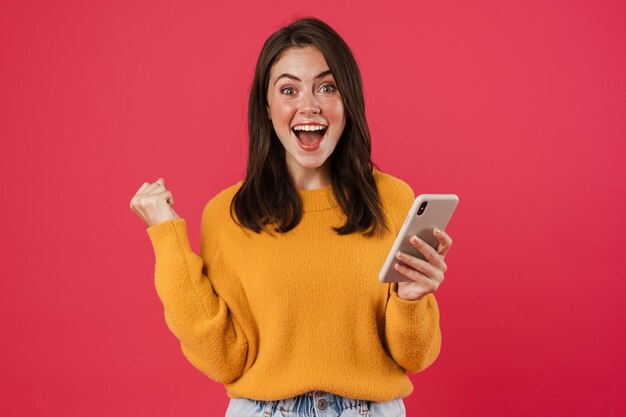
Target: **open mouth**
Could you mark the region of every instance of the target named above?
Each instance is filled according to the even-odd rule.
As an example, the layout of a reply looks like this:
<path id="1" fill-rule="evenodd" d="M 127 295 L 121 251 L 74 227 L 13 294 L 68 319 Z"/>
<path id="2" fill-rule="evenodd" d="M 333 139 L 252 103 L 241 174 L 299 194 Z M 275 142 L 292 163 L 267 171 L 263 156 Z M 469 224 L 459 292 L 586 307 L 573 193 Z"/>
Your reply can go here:
<path id="1" fill-rule="evenodd" d="M 314 147 L 320 143 L 324 137 L 329 127 L 323 127 L 322 129 L 309 131 L 303 130 L 297 130 L 292 128 L 292 131 L 300 143 L 306 147 Z"/>

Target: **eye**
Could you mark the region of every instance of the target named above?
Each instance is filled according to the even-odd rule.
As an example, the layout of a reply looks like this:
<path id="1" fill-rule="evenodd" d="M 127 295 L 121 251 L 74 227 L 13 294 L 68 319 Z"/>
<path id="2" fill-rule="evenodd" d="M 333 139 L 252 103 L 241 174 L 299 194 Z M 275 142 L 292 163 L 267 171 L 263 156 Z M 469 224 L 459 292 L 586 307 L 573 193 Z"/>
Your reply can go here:
<path id="1" fill-rule="evenodd" d="M 330 91 L 327 90 L 326 92 L 333 92 L 337 90 L 337 88 L 334 84 L 330 83 L 324 83 L 326 84 L 322 85 L 322 89 L 329 87 L 330 89 Z"/>
<path id="2" fill-rule="evenodd" d="M 286 87 L 280 90 L 283 94 L 288 95 L 294 95 L 292 94 L 285 93 L 286 89 L 287 90 L 295 91 L 294 90 L 292 87 Z"/>

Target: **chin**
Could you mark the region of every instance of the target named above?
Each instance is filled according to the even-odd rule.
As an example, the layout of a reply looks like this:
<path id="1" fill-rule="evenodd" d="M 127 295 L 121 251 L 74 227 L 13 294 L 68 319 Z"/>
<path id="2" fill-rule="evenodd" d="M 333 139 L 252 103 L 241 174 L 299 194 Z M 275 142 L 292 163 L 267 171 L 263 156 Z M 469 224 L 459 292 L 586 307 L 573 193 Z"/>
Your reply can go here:
<path id="1" fill-rule="evenodd" d="M 322 161 L 321 160 L 319 161 L 311 162 L 297 161 L 299 166 L 306 169 L 316 169 L 320 168 L 324 165 L 325 161 L 326 160 Z"/>

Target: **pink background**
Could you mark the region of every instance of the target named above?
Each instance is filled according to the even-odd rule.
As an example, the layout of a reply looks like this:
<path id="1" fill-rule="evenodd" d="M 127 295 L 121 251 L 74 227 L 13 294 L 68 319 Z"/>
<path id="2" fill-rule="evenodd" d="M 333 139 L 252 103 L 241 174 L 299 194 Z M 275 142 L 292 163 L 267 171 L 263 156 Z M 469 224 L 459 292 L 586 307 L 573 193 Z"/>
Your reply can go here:
<path id="1" fill-rule="evenodd" d="M 198 249 L 200 215 L 205 203 L 220 190 L 243 178 L 247 148 L 246 105 L 255 62 L 266 37 L 296 16 L 315 15 L 333 26 L 351 46 L 363 73 L 367 113 L 373 139 L 373 157 L 382 169 L 410 183 L 416 193 L 458 193 L 461 202 L 448 230 L 455 242 L 448 256 L 447 278 L 438 291 L 444 344 L 438 361 L 424 372 L 410 375 L 416 389 L 405 401 L 409 416 L 625 416 L 626 221 L 625 168 L 625 8 L 620 1 L 448 1 L 387 1 L 378 5 L 322 0 L 303 7 L 292 1 L 260 2 L 88 1 L 3 1 L 0 14 L 0 172 L 2 176 L 2 264 L 0 274 L 0 334 L 0 414 L 4 416 L 223 416 L 228 403 L 225 389 L 190 366 L 164 321 L 162 307 L 153 286 L 154 256 L 143 222 L 129 208 L 130 200 L 142 183 L 164 177 L 175 198 L 175 210 L 187 220 L 193 249 Z"/>

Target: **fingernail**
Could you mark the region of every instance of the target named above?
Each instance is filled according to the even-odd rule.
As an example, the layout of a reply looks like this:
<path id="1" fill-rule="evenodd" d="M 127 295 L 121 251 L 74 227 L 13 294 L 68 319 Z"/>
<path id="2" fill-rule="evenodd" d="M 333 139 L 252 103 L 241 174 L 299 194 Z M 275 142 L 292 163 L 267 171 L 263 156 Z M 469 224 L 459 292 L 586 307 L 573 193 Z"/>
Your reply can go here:
<path id="1" fill-rule="evenodd" d="M 415 235 L 411 237 L 411 241 L 415 243 L 419 242 L 418 241 L 416 236 Z"/>
<path id="2" fill-rule="evenodd" d="M 441 231 L 439 229 L 435 228 L 434 229 L 434 233 L 438 235 L 442 234 L 441 233 Z"/>

